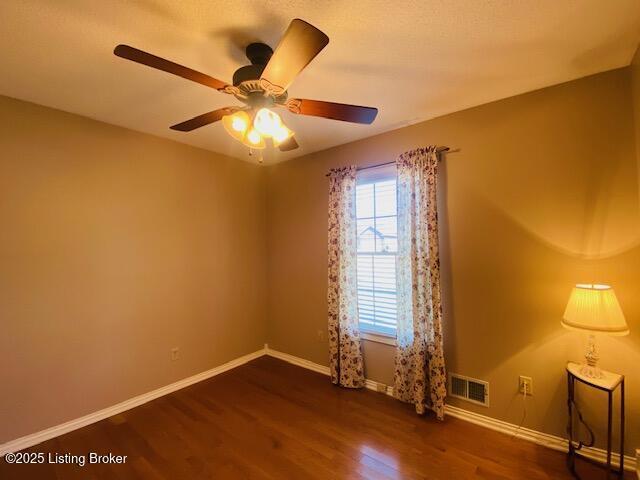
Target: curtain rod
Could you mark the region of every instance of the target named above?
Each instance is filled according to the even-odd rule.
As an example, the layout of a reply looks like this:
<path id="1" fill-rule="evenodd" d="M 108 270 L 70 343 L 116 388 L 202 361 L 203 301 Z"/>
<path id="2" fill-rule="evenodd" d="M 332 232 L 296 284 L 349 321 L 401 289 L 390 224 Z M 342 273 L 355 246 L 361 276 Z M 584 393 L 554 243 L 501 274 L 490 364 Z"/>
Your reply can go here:
<path id="1" fill-rule="evenodd" d="M 361 167 L 356 168 L 356 171 L 360 171 L 379 167 L 387 165 L 395 164 L 396 163 L 395 159 L 394 161 L 391 161 L 373 165 L 369 166 Z M 436 153 L 441 153 L 450 151 L 450 147 L 445 146 L 441 146 L 436 148 Z M 327 173 L 326 175 L 327 177 L 331 174 Z"/>
<path id="2" fill-rule="evenodd" d="M 396 163 L 395 161 L 389 161 L 391 162 L 386 162 L 369 166 L 356 168 L 356 171 L 358 171 L 375 168 Z M 442 147 L 437 147 L 436 151 L 437 153 L 441 153 L 446 152 L 450 150 L 450 148 L 445 146 L 440 146 Z"/>

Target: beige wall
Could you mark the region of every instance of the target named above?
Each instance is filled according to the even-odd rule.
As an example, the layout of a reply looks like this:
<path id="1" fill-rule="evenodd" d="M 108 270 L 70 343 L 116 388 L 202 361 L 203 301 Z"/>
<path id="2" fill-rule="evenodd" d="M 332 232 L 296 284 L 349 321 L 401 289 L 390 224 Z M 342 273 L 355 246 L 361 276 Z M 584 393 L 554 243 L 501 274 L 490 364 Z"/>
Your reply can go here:
<path id="1" fill-rule="evenodd" d="M 581 359 L 586 336 L 563 329 L 559 323 L 572 285 L 577 282 L 602 281 L 614 285 L 632 332 L 629 337 L 601 339 L 602 367 L 628 375 L 628 452 L 640 446 L 640 234 L 638 178 L 631 99 L 631 73 L 629 68 L 605 73 L 463 111 L 277 165 L 268 168 L 268 250 L 269 318 L 268 341 L 273 348 L 326 365 L 326 275 L 327 169 L 348 164 L 368 165 L 392 160 L 403 151 L 433 143 L 457 149 L 442 162 L 439 199 L 445 318 L 446 360 L 450 371 L 490 381 L 490 408 L 451 399 L 449 403 L 517 424 L 522 419 L 522 398 L 517 395 L 518 375 L 533 376 L 534 395 L 527 403 L 526 427 L 564 436 L 566 418 L 565 361 Z M 367 377 L 386 383 L 392 383 L 393 347 L 364 342 Z M 592 400 L 586 416 L 601 427 L 598 414 L 606 404 Z"/>
<path id="2" fill-rule="evenodd" d="M 0 350 L 3 356 L 0 371 L 0 443 L 61 423 L 203 371 L 263 347 L 266 332 L 266 274 L 265 208 L 263 171 L 256 166 L 206 151 L 0 96 Z M 180 360 L 170 361 L 170 348 L 180 347 Z"/>
<path id="3" fill-rule="evenodd" d="M 631 72 L 632 92 L 632 102 L 634 114 L 636 147 L 637 156 L 640 160 L 640 45 L 634 55 L 630 68 Z"/>

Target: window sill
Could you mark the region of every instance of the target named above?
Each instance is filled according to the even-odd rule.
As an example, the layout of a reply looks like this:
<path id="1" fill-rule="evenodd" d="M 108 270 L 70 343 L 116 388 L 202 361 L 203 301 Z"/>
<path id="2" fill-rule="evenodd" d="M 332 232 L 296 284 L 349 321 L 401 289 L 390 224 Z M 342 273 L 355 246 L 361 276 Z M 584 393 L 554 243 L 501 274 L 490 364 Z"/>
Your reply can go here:
<path id="1" fill-rule="evenodd" d="M 362 331 L 361 329 L 360 336 L 362 339 L 374 342 L 395 346 L 397 345 L 396 338 L 392 336 L 384 334 L 367 331 Z"/>

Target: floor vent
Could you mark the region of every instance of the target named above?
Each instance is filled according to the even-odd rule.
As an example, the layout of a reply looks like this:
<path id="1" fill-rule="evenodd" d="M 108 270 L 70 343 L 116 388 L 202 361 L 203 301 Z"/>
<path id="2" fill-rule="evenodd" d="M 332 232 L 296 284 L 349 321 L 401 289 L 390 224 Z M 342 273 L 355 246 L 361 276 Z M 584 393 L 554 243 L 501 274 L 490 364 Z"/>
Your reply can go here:
<path id="1" fill-rule="evenodd" d="M 488 382 L 482 381 L 475 379 L 452 373 L 449 373 L 449 394 L 450 396 L 463 399 L 473 403 L 489 407 L 489 386 Z"/>

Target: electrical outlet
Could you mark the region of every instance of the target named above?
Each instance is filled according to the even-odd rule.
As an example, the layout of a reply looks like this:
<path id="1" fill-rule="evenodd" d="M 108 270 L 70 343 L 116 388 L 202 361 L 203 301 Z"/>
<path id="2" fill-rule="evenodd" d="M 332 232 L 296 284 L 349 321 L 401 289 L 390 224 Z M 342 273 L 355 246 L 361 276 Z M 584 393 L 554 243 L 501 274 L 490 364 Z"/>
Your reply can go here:
<path id="1" fill-rule="evenodd" d="M 179 359 L 179 348 L 177 347 L 175 347 L 170 350 L 171 355 L 171 360 L 174 361 L 175 361 Z"/>
<path id="2" fill-rule="evenodd" d="M 317 331 L 317 336 L 319 340 L 320 341 L 324 342 L 326 338 L 325 331 L 320 329 L 318 330 Z"/>
<path id="3" fill-rule="evenodd" d="M 524 376 L 520 376 L 519 379 L 519 392 L 523 394 L 525 393 L 525 386 L 526 388 L 526 394 L 528 395 L 532 395 L 533 393 L 532 382 L 532 378 L 530 377 Z"/>

